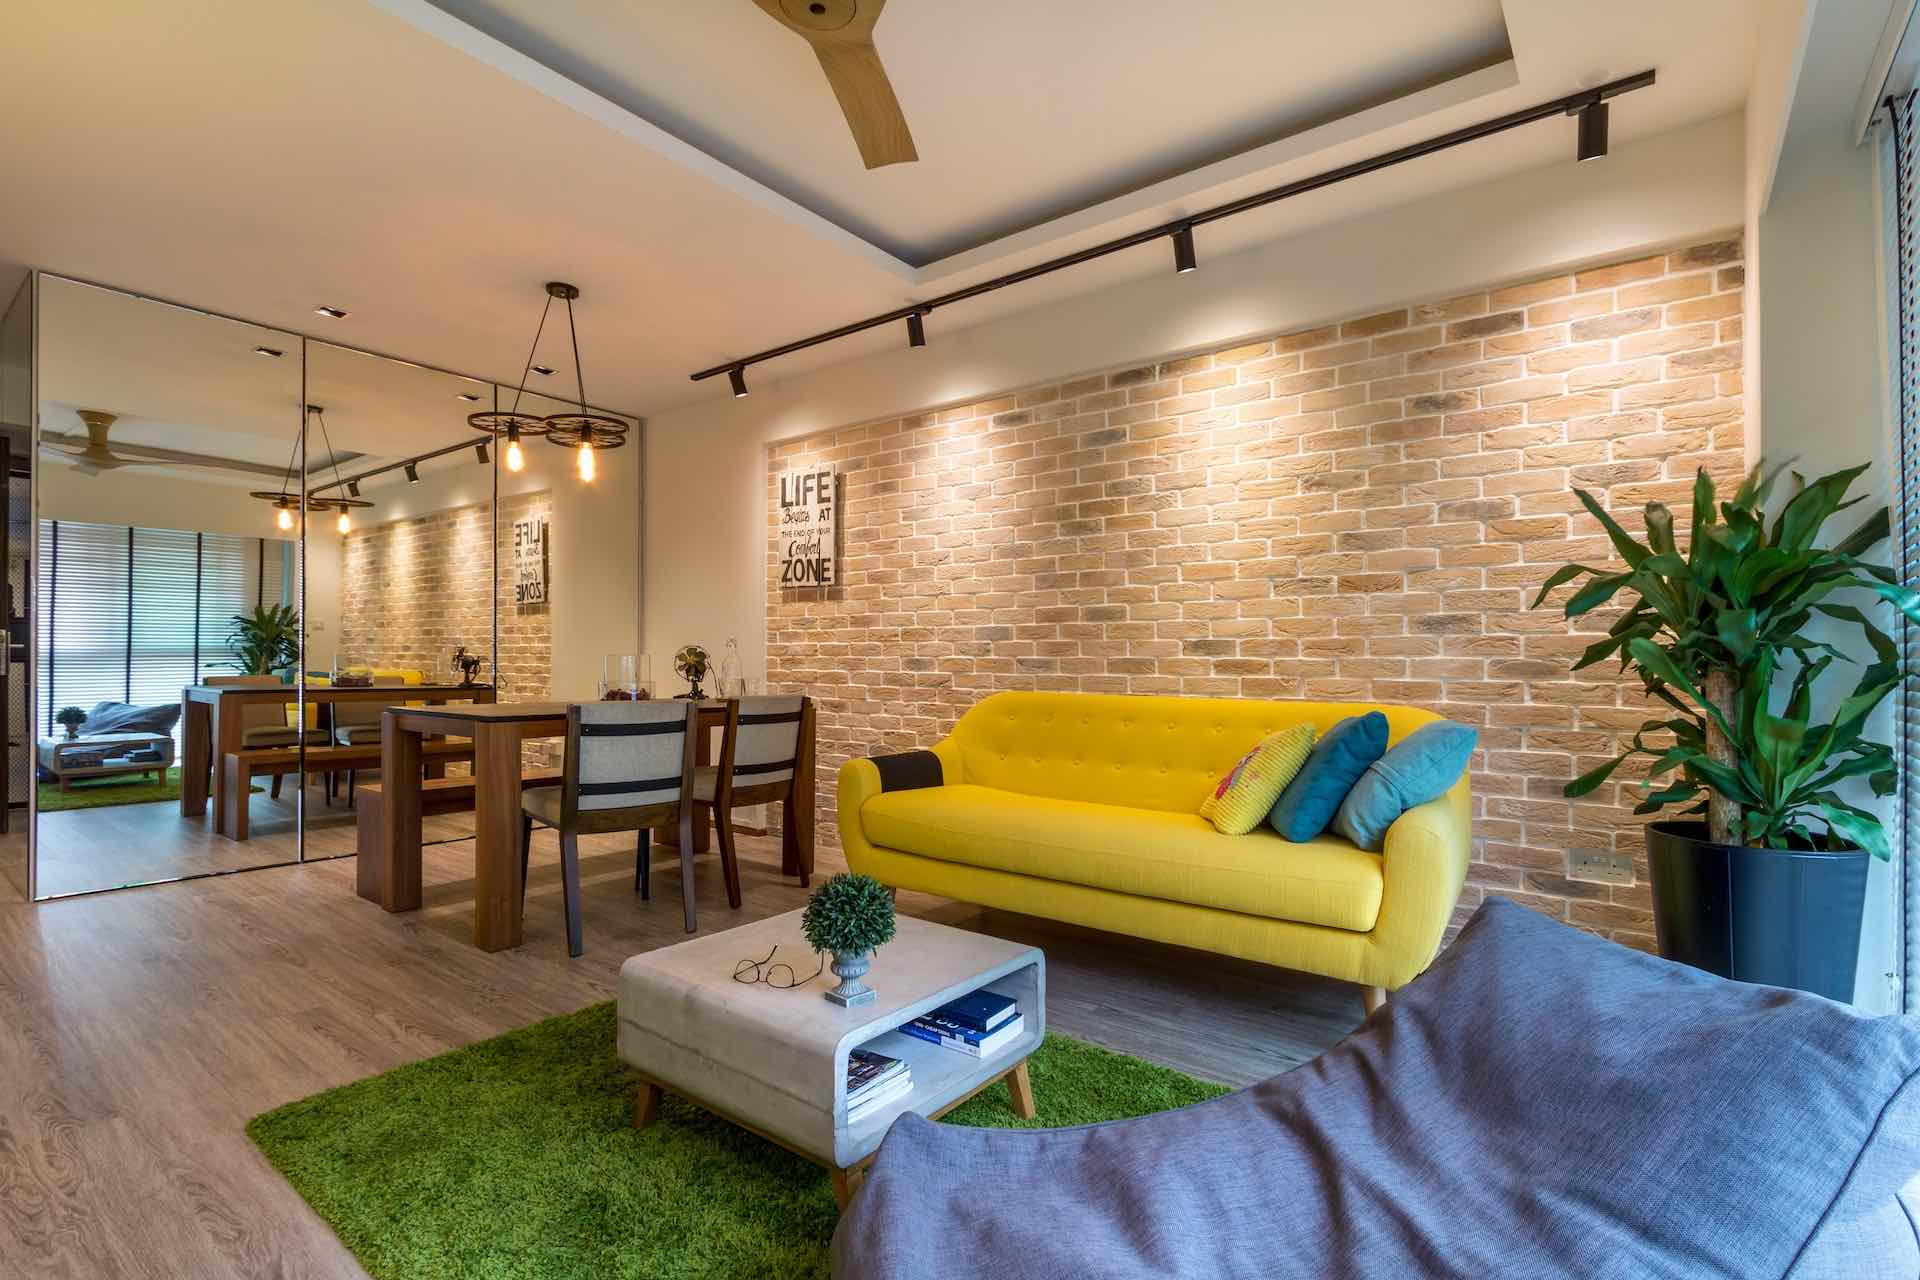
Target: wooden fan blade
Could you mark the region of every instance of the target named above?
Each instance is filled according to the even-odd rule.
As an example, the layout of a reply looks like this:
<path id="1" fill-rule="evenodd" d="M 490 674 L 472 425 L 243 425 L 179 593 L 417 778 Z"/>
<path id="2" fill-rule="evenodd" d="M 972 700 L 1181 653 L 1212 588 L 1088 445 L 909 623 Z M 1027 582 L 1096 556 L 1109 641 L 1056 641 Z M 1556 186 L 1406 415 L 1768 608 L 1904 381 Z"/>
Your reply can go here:
<path id="1" fill-rule="evenodd" d="M 843 113 L 866 168 L 871 169 L 918 159 L 911 133 L 874 44 L 870 43 L 814 44 L 816 55 Z"/>
<path id="2" fill-rule="evenodd" d="M 887 0 L 753 0 L 760 9 L 803 38 L 812 46 L 868 169 L 917 160 L 917 152 L 902 111 L 873 42 L 872 33 Z"/>

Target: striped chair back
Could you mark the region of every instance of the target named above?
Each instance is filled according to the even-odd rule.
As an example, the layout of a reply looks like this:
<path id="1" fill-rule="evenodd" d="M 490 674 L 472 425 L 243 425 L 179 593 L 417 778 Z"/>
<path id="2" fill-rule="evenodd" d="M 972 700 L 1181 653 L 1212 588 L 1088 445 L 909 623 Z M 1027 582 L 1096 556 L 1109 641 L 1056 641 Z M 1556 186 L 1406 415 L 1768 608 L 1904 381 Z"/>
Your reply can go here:
<path id="1" fill-rule="evenodd" d="M 785 781 L 793 777 L 800 740 L 803 700 L 800 695 L 747 697 L 739 700 L 738 726 L 734 745 L 732 785 L 738 789 Z"/>
<path id="2" fill-rule="evenodd" d="M 613 809 L 676 803 L 683 799 L 689 758 L 689 736 L 698 707 L 685 699 L 652 701 L 617 701 L 576 704 L 569 708 L 568 754 L 565 764 L 565 787 L 577 797 L 575 808 L 580 811 Z"/>

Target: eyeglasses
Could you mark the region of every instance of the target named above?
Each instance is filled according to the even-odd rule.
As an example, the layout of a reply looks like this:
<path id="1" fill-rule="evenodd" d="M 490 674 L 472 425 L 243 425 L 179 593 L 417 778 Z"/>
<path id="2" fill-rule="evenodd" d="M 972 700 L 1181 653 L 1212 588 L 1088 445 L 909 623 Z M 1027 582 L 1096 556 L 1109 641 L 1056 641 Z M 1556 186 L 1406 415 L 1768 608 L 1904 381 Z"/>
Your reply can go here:
<path id="1" fill-rule="evenodd" d="M 738 962 L 732 976 L 734 981 L 749 985 L 762 982 L 779 989 L 793 988 L 812 981 L 824 971 L 824 958 L 820 957 L 813 973 L 804 978 L 798 978 L 793 967 L 785 962 L 774 963 L 773 958 L 778 949 L 777 944 L 765 959 L 758 961 L 744 959 Z"/>

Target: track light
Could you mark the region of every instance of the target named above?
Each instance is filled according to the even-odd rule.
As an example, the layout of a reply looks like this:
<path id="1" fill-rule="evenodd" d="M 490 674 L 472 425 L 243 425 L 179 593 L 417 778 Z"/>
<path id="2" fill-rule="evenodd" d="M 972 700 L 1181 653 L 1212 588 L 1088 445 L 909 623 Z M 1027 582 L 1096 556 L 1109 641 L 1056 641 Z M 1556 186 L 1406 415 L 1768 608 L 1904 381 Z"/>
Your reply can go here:
<path id="1" fill-rule="evenodd" d="M 347 488 L 349 496 L 356 498 L 361 496 L 359 482 L 357 479 L 348 482 Z"/>
<path id="2" fill-rule="evenodd" d="M 907 320 L 908 338 L 910 348 L 924 348 L 927 344 L 921 312 L 913 312 L 908 315 Z"/>
<path id="3" fill-rule="evenodd" d="M 1605 101 L 1597 100 L 1578 110 L 1577 145 L 1577 161 L 1582 162 L 1605 157 L 1608 153 L 1609 106 Z"/>
<path id="4" fill-rule="evenodd" d="M 1183 274 L 1195 271 L 1197 264 L 1192 230 L 1189 225 L 1182 225 L 1174 230 L 1172 234 L 1176 273 Z"/>
<path id="5" fill-rule="evenodd" d="M 747 396 L 748 391 L 744 375 L 744 365 L 736 365 L 729 369 L 728 375 L 733 397 L 740 398 Z"/>
<path id="6" fill-rule="evenodd" d="M 505 465 L 509 471 L 517 473 L 524 469 L 524 456 L 520 441 L 520 432 L 517 425 L 509 425 L 507 433 L 507 444 L 504 456 Z"/>
<path id="7" fill-rule="evenodd" d="M 404 471 L 407 479 L 410 484 L 416 484 L 420 483 L 420 478 L 418 473 L 416 464 L 410 462 L 404 465 Z"/>
<path id="8" fill-rule="evenodd" d="M 595 451 L 590 443 L 584 440 L 577 447 L 577 470 L 580 480 L 587 482 L 594 480 L 596 472 Z"/>
<path id="9" fill-rule="evenodd" d="M 485 465 L 489 463 L 489 456 L 487 446 L 485 442 L 481 442 L 475 446 L 477 460 L 480 464 Z"/>

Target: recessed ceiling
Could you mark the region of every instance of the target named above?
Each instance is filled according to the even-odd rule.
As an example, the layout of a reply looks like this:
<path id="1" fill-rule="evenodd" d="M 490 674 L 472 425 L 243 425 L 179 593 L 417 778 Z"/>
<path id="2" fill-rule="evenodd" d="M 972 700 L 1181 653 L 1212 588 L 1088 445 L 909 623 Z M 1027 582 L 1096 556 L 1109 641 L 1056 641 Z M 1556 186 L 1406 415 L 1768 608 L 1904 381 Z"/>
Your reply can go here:
<path id="1" fill-rule="evenodd" d="M 916 141 L 919 161 L 867 172 L 810 47 L 745 0 L 654 6 L 607 5 L 603 0 L 433 0 L 440 7 L 914 266 L 923 266 L 1028 227 L 1508 59 L 1511 53 L 1499 0 L 1291 0 L 1221 0 L 1169 7 L 1163 0 L 1105 0 L 1094 6 L 1012 0 L 893 0 L 881 14 L 874 41 Z"/>
<path id="2" fill-rule="evenodd" d="M 656 5 L 510 2 L 495 15 L 549 14 L 553 47 L 516 37 L 558 63 L 565 48 L 605 49 L 605 75 L 653 85 L 659 104 L 617 102 L 426 0 L 187 0 L 111 8 L 28 0 L 8 8 L 0 73 L 0 275 L 30 264 L 510 383 L 518 380 L 547 279 L 574 280 L 589 399 L 640 414 L 727 392 L 723 381 L 689 384 L 688 372 L 1128 231 L 1651 66 L 1661 81 L 1614 104 L 1614 146 L 1740 109 L 1752 63 L 1746 0 L 1616 0 L 1604 6 L 1538 3 L 1473 4 L 1374 4 L 1038 5 L 891 0 L 876 33 L 924 157 L 919 164 L 864 171 L 804 46 L 746 0 Z M 1204 228 L 1200 276 L 1227 254 L 1336 220 L 1539 166 L 1571 163 L 1572 122 L 1557 120 Z M 1168 268 L 1164 246 L 1150 246 L 942 311 L 928 327 L 936 345 L 960 328 Z M 903 341 L 899 333 L 872 333 L 755 370 L 757 381 L 803 372 Z M 989 243 L 918 266 L 888 248 L 934 253 L 996 233 Z M 570 372 L 571 360 L 551 325 L 538 360 Z M 1505 41 L 1512 58 L 1455 76 Z M 315 317 L 321 302 L 350 311 L 343 321 Z"/>

